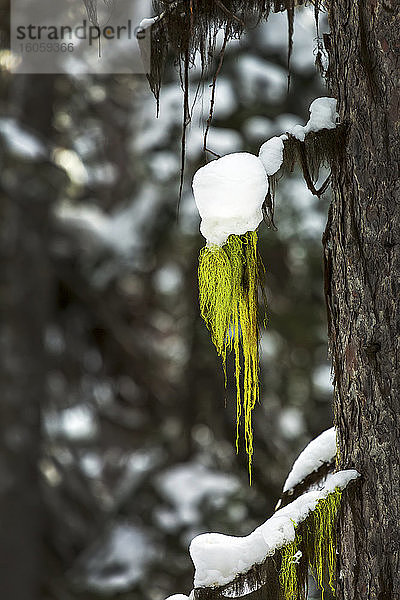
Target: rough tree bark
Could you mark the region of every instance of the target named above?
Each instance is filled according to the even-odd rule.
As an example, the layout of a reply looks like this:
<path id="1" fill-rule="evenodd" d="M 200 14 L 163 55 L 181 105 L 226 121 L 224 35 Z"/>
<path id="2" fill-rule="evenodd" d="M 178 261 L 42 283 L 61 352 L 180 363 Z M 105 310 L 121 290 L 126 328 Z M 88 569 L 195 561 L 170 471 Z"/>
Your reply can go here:
<path id="1" fill-rule="evenodd" d="M 340 468 L 354 467 L 363 475 L 357 491 L 345 497 L 339 529 L 338 599 L 386 600 L 400 598 L 399 524 L 400 520 L 400 429 L 398 405 L 399 393 L 399 312 L 398 307 L 400 266 L 399 149 L 399 5 L 397 0 L 336 0 L 330 3 L 329 14 L 331 31 L 329 49 L 330 58 L 329 77 L 331 92 L 338 100 L 341 119 L 347 128 L 347 142 L 334 170 L 332 207 L 324 239 L 327 302 L 330 327 L 330 340 L 335 376 L 335 412 L 339 436 Z"/>

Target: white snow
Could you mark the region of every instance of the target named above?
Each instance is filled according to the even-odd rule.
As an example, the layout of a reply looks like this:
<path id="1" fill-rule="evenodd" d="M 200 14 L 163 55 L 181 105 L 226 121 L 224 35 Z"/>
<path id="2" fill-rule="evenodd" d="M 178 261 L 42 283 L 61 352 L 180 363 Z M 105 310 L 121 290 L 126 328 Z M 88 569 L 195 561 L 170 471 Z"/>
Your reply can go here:
<path id="1" fill-rule="evenodd" d="M 56 437 L 60 437 L 75 441 L 92 439 L 96 437 L 98 433 L 98 424 L 95 417 L 94 411 L 88 406 L 83 404 L 75 405 L 58 412 L 49 411 L 45 416 L 44 424 L 45 428 L 49 435 Z"/>
<path id="2" fill-rule="evenodd" d="M 154 17 L 148 18 L 144 18 L 139 24 L 139 28 L 142 29 L 147 29 L 157 22 L 158 21 L 164 16 L 164 13 L 161 14 Z"/>
<path id="3" fill-rule="evenodd" d="M 13 118 L 0 118 L 0 133 L 5 139 L 6 144 L 11 152 L 25 159 L 43 159 L 47 157 L 47 150 L 40 140 L 38 139 L 31 133 L 25 129 Z"/>
<path id="4" fill-rule="evenodd" d="M 88 181 L 88 173 L 86 168 L 80 157 L 75 151 L 64 148 L 58 147 L 53 150 L 52 157 L 56 164 L 66 171 L 67 174 L 71 181 L 77 185 L 85 185 Z"/>
<path id="5" fill-rule="evenodd" d="M 284 144 L 283 141 L 288 137 L 285 135 L 278 137 L 273 137 L 265 142 L 260 148 L 259 153 L 259 157 L 263 164 L 267 174 L 270 176 L 277 172 L 281 166 L 283 161 Z"/>
<path id="6" fill-rule="evenodd" d="M 331 394 L 333 389 L 332 376 L 332 370 L 330 364 L 323 364 L 317 366 L 312 373 L 312 382 L 314 386 L 320 393 L 325 394 Z"/>
<path id="7" fill-rule="evenodd" d="M 322 97 L 314 100 L 310 106 L 310 118 L 306 126 L 307 132 L 313 132 L 325 129 L 334 129 L 336 126 L 336 121 L 339 116 L 336 109 L 337 105 L 337 100 L 329 97 Z"/>
<path id="8" fill-rule="evenodd" d="M 319 208 L 312 193 L 304 184 L 303 178 L 296 176 L 292 178 L 284 178 L 280 183 L 277 190 L 277 200 L 285 198 L 285 203 L 281 203 L 280 209 L 283 214 L 281 218 L 279 231 L 282 238 L 293 240 L 293 235 L 301 235 L 302 246 L 306 248 L 306 241 L 310 239 L 320 239 L 325 226 L 325 218 L 323 212 Z"/>
<path id="9" fill-rule="evenodd" d="M 153 278 L 154 283 L 158 291 L 163 294 L 168 295 L 176 293 L 181 287 L 183 282 L 183 275 L 181 270 L 177 265 L 172 263 L 168 263 L 158 270 L 155 274 Z"/>
<path id="10" fill-rule="evenodd" d="M 196 204 L 202 220 L 200 230 L 208 244 L 223 245 L 231 233 L 239 235 L 255 230 L 263 218 L 262 207 L 268 188 L 268 176 L 275 174 L 283 163 L 284 143 L 288 136 L 284 133 L 267 140 L 260 148 L 259 157 L 243 152 L 235 152 L 213 161 L 198 170 L 193 179 L 193 190 Z M 310 106 L 310 118 L 305 126 L 295 125 L 289 127 L 287 132 L 303 142 L 308 132 L 335 128 L 338 115 L 335 108 L 337 102 L 334 98 L 322 97 L 314 100 Z M 261 164 L 265 168 L 263 173 L 260 168 Z M 230 138 L 228 144 L 233 144 Z"/>
<path id="11" fill-rule="evenodd" d="M 135 120 L 131 125 L 135 133 L 132 143 L 133 149 L 151 160 L 152 156 L 147 152 L 159 147 L 164 147 L 170 137 L 176 137 L 175 129 L 181 127 L 182 117 L 182 94 L 180 88 L 174 83 L 162 87 L 160 101 L 160 114 L 156 119 L 154 103 L 146 96 L 138 96 L 138 101 L 135 106 L 136 114 Z M 201 154 L 203 145 L 203 134 L 202 130 L 208 117 L 211 91 L 211 87 L 207 86 L 200 93 L 198 100 L 193 107 L 192 120 L 193 127 L 189 127 L 187 133 L 187 156 L 193 160 Z M 221 76 L 217 83 L 215 95 L 215 107 L 214 116 L 216 120 L 226 119 L 236 110 L 237 102 L 231 81 Z M 197 85 L 191 84 L 189 91 L 191 101 L 196 97 Z M 224 153 L 212 146 L 215 140 L 209 140 L 209 147 L 218 154 Z M 141 124 L 140 128 L 137 127 L 138 117 Z M 229 148 L 229 152 L 235 151 L 236 148 Z M 235 132 L 236 138 L 241 136 Z"/>
<path id="12" fill-rule="evenodd" d="M 239 132 L 231 129 L 219 127 L 210 127 L 207 138 L 207 148 L 216 154 L 222 156 L 231 153 L 237 152 L 241 150 L 243 146 L 243 139 Z M 189 127 L 186 146 L 187 157 L 192 160 L 196 159 L 201 156 L 204 142 L 204 129 L 197 127 Z"/>
<path id="13" fill-rule="evenodd" d="M 84 569 L 87 573 L 86 580 L 87 586 L 105 595 L 128 591 L 138 581 L 145 576 L 146 570 L 148 565 L 154 557 L 154 548 L 147 534 L 141 529 L 127 522 L 122 522 L 117 524 L 105 534 L 88 555 L 84 563 Z"/>
<path id="14" fill-rule="evenodd" d="M 215 93 L 215 103 L 214 118 L 217 120 L 226 119 L 233 114 L 237 107 L 237 101 L 236 94 L 233 87 L 232 81 L 222 76 L 217 81 Z M 193 110 L 192 120 L 195 125 L 201 121 L 203 122 L 208 118 L 210 98 L 212 93 L 212 87 L 206 86 L 202 93 L 202 102 L 198 102 L 195 106 Z M 195 86 L 193 86 L 193 90 L 190 96 L 194 97 L 195 90 Z"/>
<path id="15" fill-rule="evenodd" d="M 314 7 L 310 6 L 303 6 L 296 14 L 296 22 L 294 30 L 293 43 L 293 51 L 291 56 L 290 65 L 291 69 L 300 73 L 315 71 L 316 36 L 315 25 Z"/>
<path id="16" fill-rule="evenodd" d="M 280 429 L 284 438 L 289 440 L 298 438 L 305 430 L 305 426 L 302 412 L 298 408 L 294 407 L 287 407 L 281 411 L 279 416 L 278 423 Z"/>
<path id="17" fill-rule="evenodd" d="M 306 126 L 302 126 L 298 124 L 293 125 L 289 130 L 288 128 L 288 133 L 294 137 L 301 141 L 304 141 L 306 133 Z"/>
<path id="18" fill-rule="evenodd" d="M 187 596 L 183 594 L 175 594 L 165 599 L 166 600 L 194 600 L 194 592 L 193 589 L 189 596 Z"/>
<path id="19" fill-rule="evenodd" d="M 296 20 L 293 39 L 293 50 L 290 62 L 291 71 L 302 73 L 314 71 L 316 37 L 314 17 L 314 6 L 298 6 L 296 13 Z M 280 54 L 282 58 L 286 58 L 288 41 L 287 30 L 287 16 L 283 13 L 275 13 L 269 15 L 268 20 L 258 25 L 255 33 L 257 37 L 257 45 L 266 50 L 268 54 Z"/>
<path id="20" fill-rule="evenodd" d="M 211 127 L 207 139 L 207 147 L 220 156 L 233 152 L 240 151 L 243 146 L 243 141 L 241 135 L 236 131 L 231 129 L 219 127 Z M 202 143 L 203 138 L 203 134 L 200 138 Z M 199 146 L 202 147 L 200 142 Z"/>
<path id="21" fill-rule="evenodd" d="M 164 183 L 176 176 L 180 168 L 180 162 L 176 153 L 165 150 L 161 151 L 153 152 L 149 166 L 154 180 Z"/>
<path id="22" fill-rule="evenodd" d="M 157 486 L 162 494 L 174 508 L 168 513 L 162 512 L 163 520 L 167 517 L 175 520 L 177 524 L 186 525 L 192 525 L 199 522 L 201 505 L 208 501 L 223 500 L 236 492 L 239 486 L 237 479 L 230 475 L 208 469 L 203 465 L 192 462 L 172 467 L 157 478 Z"/>
<path id="23" fill-rule="evenodd" d="M 275 122 L 275 129 L 274 133 L 279 134 L 282 132 L 286 132 L 290 130 L 294 126 L 298 123 L 298 116 L 294 114 L 290 113 L 282 113 L 276 117 Z"/>
<path id="24" fill-rule="evenodd" d="M 194 538 L 190 546 L 190 554 L 195 567 L 194 587 L 225 585 L 233 581 L 238 574 L 247 572 L 253 565 L 261 563 L 269 556 L 273 555 L 275 551 L 294 540 L 295 534 L 295 526 L 305 520 L 311 511 L 315 509 L 317 502 L 332 492 L 337 488 L 344 489 L 350 481 L 360 476 L 355 470 L 348 470 L 328 475 L 324 486 L 321 490 L 307 492 L 291 503 L 278 511 L 269 519 L 246 537 L 236 537 L 213 533 L 202 534 Z"/>
<path id="25" fill-rule="evenodd" d="M 239 235 L 255 230 L 263 218 L 262 207 L 268 188 L 268 180 L 263 164 L 259 158 L 249 153 L 233 153 L 211 162 L 198 170 L 193 179 L 193 190 L 196 204 L 202 219 L 200 227 L 201 232 L 209 244 L 223 245 L 231 233 Z"/>
<path id="26" fill-rule="evenodd" d="M 80 460 L 80 464 L 81 468 L 85 475 L 91 479 L 95 479 L 100 477 L 102 472 L 103 466 L 103 462 L 101 456 L 97 453 L 93 451 L 89 451 L 84 453 Z"/>
<path id="27" fill-rule="evenodd" d="M 240 81 L 240 85 L 238 92 L 245 102 L 257 100 L 265 100 L 274 103 L 280 102 L 284 97 L 286 93 L 287 83 L 287 75 L 285 69 L 261 58 L 247 54 L 242 54 L 237 60 L 238 81 Z"/>
<path id="28" fill-rule="evenodd" d="M 283 488 L 283 492 L 293 489 L 296 485 L 304 480 L 306 476 L 315 471 L 324 463 L 330 462 L 336 456 L 336 435 L 335 428 L 333 427 L 322 433 L 308 444 L 295 461 L 291 470 L 286 480 Z"/>
<path id="29" fill-rule="evenodd" d="M 309 107 L 310 116 L 309 120 L 305 126 L 295 125 L 291 128 L 287 132 L 301 141 L 304 141 L 306 134 L 310 132 L 316 132 L 325 129 L 334 129 L 336 126 L 336 121 L 338 117 L 338 114 L 336 110 L 337 103 L 336 99 L 327 97 L 322 97 L 314 100 Z"/>
<path id="30" fill-rule="evenodd" d="M 155 188 L 149 184 L 142 188 L 141 192 L 128 204 L 110 214 L 105 212 L 93 204 L 81 202 L 75 205 L 64 200 L 55 206 L 55 216 L 60 224 L 81 234 L 81 240 L 84 250 L 95 253 L 101 249 L 108 248 L 122 257 L 128 256 L 130 260 L 140 261 L 140 248 L 146 244 L 146 228 L 151 221 L 150 217 L 157 208 L 157 203 L 162 200 L 157 197 Z"/>
<path id="31" fill-rule="evenodd" d="M 266 117 L 258 116 L 248 118 L 243 125 L 243 130 L 245 135 L 249 140 L 253 142 L 258 143 L 262 140 L 266 139 L 275 133 L 275 129 L 274 124 L 272 120 Z"/>

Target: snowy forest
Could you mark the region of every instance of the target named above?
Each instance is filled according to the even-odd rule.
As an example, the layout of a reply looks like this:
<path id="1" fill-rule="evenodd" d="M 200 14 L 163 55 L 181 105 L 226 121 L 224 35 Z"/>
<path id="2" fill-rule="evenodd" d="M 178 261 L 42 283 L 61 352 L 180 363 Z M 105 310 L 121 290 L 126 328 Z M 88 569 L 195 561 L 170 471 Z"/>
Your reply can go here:
<path id="1" fill-rule="evenodd" d="M 279 2 L 193 0 L 156 3 L 140 29 L 152 35 L 152 62 L 149 74 L 15 73 L 8 42 L 10 5 L 5 1 L 0 12 L 0 157 L 0 600 L 213 600 L 232 597 L 253 600 L 394 600 L 400 597 L 399 350 L 399 53 L 400 9 L 395 1 Z M 256 267 L 263 274 L 253 291 L 253 304 L 266 302 L 254 342 L 256 391 L 243 409 L 236 398 L 247 373 L 243 307 L 234 325 L 227 319 L 219 347 L 207 314 L 209 264 L 205 248 L 257 229 Z M 260 219 L 249 229 L 225 229 L 207 219 L 204 187 L 212 204 L 219 200 L 217 163 L 237 154 L 258 158 L 251 184 L 241 190 L 243 160 L 227 168 L 228 199 L 243 194 L 240 216 L 249 208 L 260 168 Z M 81 2 L 93 23 L 94 2 Z M 184 37 L 177 20 L 190 26 Z"/>

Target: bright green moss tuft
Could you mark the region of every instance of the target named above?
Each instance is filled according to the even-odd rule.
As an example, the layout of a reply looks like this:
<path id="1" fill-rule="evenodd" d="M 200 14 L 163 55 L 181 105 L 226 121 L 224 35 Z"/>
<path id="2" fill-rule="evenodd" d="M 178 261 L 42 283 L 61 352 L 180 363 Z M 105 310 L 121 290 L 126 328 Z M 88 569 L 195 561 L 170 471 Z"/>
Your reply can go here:
<path id="1" fill-rule="evenodd" d="M 286 600 L 300 600 L 304 597 L 301 591 L 304 587 L 303 582 L 299 580 L 299 572 L 298 563 L 302 556 L 302 552 L 300 549 L 301 541 L 301 537 L 297 532 L 294 541 L 282 548 L 281 553 L 282 558 L 281 567 L 279 578 L 283 597 Z"/>
<path id="2" fill-rule="evenodd" d="M 235 356 L 235 375 L 237 399 L 237 428 L 236 445 L 238 450 L 239 442 L 239 428 L 242 417 L 244 421 L 245 448 L 248 455 L 250 484 L 253 449 L 252 411 L 259 398 L 259 335 L 257 315 L 258 311 L 258 290 L 264 269 L 257 254 L 257 232 L 248 232 L 242 236 L 231 235 L 222 247 L 214 245 L 205 246 L 200 252 L 199 263 L 199 297 L 201 314 L 211 334 L 212 340 L 219 355 L 222 359 L 226 383 L 226 360 L 228 352 L 233 351 Z"/>
<path id="3" fill-rule="evenodd" d="M 337 514 L 340 504 L 342 492 L 338 488 L 325 498 L 320 499 L 315 508 L 309 515 L 305 521 L 296 527 L 295 540 L 281 549 L 282 563 L 281 561 L 280 580 L 281 592 L 283 600 L 302 600 L 305 596 L 307 572 L 307 567 L 311 572 L 318 586 L 322 591 L 322 599 L 328 587 L 335 593 L 334 585 L 336 570 L 336 522 Z M 299 550 L 301 554 L 301 566 L 296 559 Z"/>
<path id="4" fill-rule="evenodd" d="M 336 571 L 336 517 L 340 504 L 342 491 L 337 488 L 333 493 L 329 494 L 326 498 L 319 501 L 315 509 L 310 515 L 309 534 L 308 538 L 309 544 L 308 550 L 311 570 L 318 585 L 322 591 L 322 598 L 327 585 L 334 592 L 334 583 Z"/>

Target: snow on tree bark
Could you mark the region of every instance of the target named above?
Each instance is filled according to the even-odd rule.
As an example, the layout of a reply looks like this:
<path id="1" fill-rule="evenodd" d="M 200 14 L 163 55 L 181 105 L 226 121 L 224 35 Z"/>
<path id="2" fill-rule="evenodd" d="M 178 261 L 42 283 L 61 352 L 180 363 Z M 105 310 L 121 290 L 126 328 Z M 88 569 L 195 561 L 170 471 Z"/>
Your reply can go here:
<path id="1" fill-rule="evenodd" d="M 400 519 L 400 457 L 398 400 L 399 396 L 399 316 L 398 307 L 400 266 L 399 195 L 399 97 L 397 85 L 399 81 L 399 5 L 395 1 L 373 0 L 363 1 L 338 0 L 329 4 L 331 35 L 327 40 L 330 59 L 328 76 L 331 93 L 337 98 L 342 123 L 347 127 L 347 142 L 333 172 L 333 199 L 324 240 L 326 291 L 330 333 L 330 344 L 335 374 L 335 409 L 339 443 L 339 464 L 341 468 L 355 467 L 363 476 L 356 493 L 345 493 L 339 531 L 338 599 L 381 600 L 400 597 L 400 563 L 398 530 Z"/>

